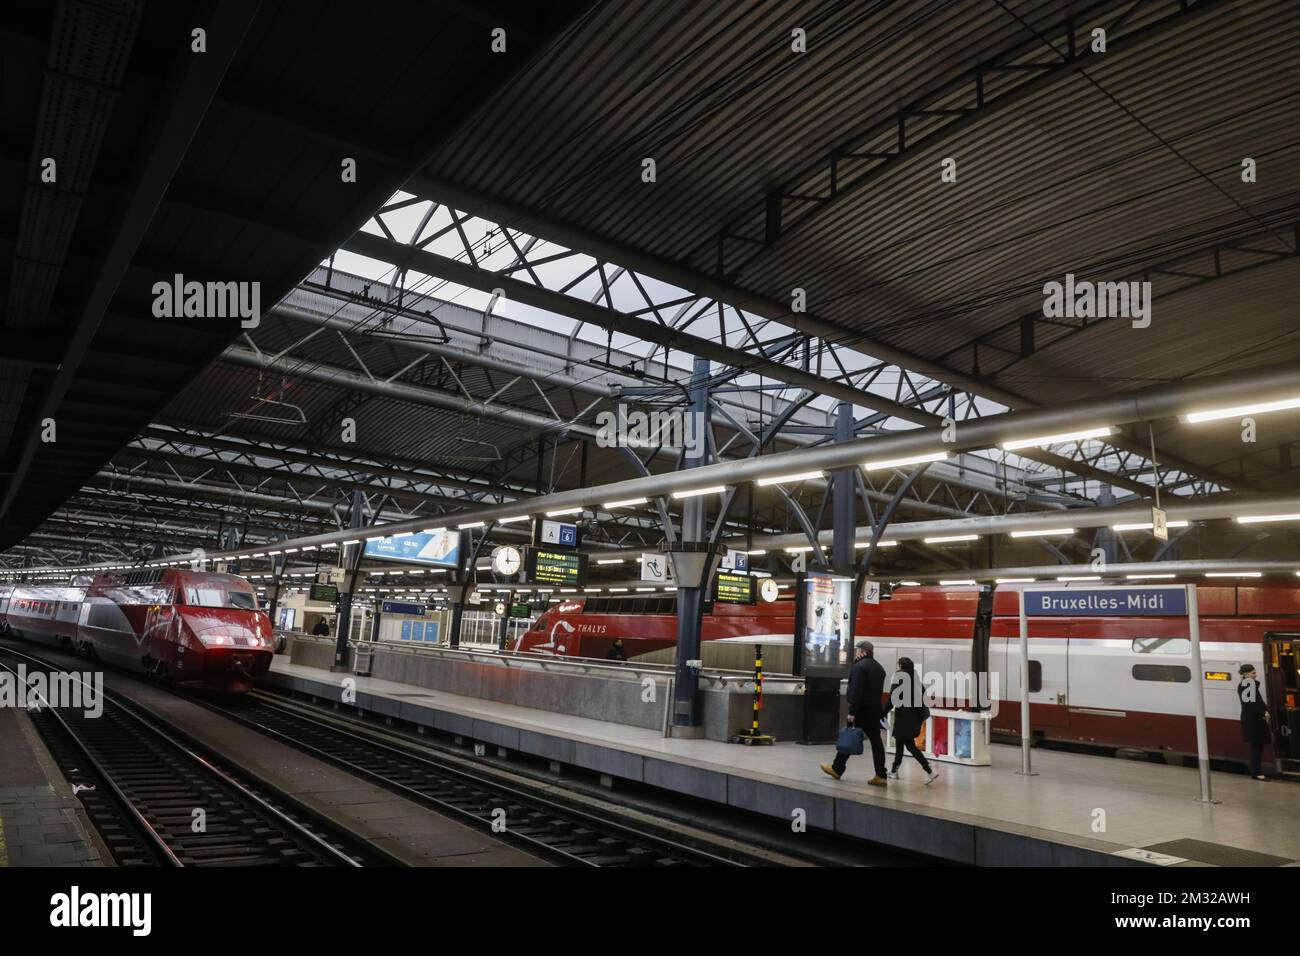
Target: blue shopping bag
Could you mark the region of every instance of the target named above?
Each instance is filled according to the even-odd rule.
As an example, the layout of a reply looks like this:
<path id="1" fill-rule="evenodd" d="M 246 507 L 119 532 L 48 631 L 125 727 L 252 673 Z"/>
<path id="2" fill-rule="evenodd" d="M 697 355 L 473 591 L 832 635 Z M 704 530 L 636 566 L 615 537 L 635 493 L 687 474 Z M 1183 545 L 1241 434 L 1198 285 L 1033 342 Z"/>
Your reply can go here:
<path id="1" fill-rule="evenodd" d="M 846 726 L 839 733 L 836 744 L 837 751 L 847 755 L 861 755 L 864 751 L 865 730 L 851 726 Z"/>

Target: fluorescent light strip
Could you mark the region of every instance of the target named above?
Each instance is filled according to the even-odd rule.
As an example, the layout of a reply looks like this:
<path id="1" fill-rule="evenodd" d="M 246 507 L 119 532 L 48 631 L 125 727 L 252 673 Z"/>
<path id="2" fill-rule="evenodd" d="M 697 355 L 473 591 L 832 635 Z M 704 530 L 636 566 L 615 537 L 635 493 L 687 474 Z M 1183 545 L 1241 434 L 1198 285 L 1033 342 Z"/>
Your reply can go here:
<path id="1" fill-rule="evenodd" d="M 614 559 L 598 559 L 596 563 L 599 565 L 608 565 L 623 564 L 625 559 L 619 558 Z"/>
<path id="2" fill-rule="evenodd" d="M 994 580 L 996 584 L 1024 583 L 1032 583 L 1037 580 L 1034 578 L 1031 577 L 1027 578 L 995 578 Z"/>
<path id="3" fill-rule="evenodd" d="M 1251 415 L 1283 410 L 1300 408 L 1300 397 L 1276 401 L 1260 403 L 1187 413 L 1181 419 L 1186 423 L 1193 424 L 1226 419 L 1239 418 Z"/>
<path id="4" fill-rule="evenodd" d="M 760 486 L 768 486 L 793 483 L 823 478 L 825 474 L 822 470 L 761 478 L 755 482 Z"/>
<path id="5" fill-rule="evenodd" d="M 1262 572 L 1258 571 L 1250 571 L 1248 572 L 1207 572 L 1204 577 L 1211 578 L 1262 578 Z"/>
<path id="6" fill-rule="evenodd" d="M 522 522 L 530 520 L 531 516 L 529 515 L 521 515 L 519 516 L 514 516 L 498 519 L 497 523 L 502 525 Z"/>
<path id="7" fill-rule="evenodd" d="M 553 510 L 545 512 L 547 517 L 558 517 L 581 513 L 584 508 L 580 506 Z"/>
<path id="8" fill-rule="evenodd" d="M 900 542 L 896 540 L 881 540 L 876 543 L 877 548 L 893 547 L 898 546 Z M 871 542 L 855 542 L 854 549 L 863 549 L 871 547 Z"/>
<path id="9" fill-rule="evenodd" d="M 721 485 L 694 489 L 690 489 L 673 492 L 672 497 L 676 499 L 683 499 L 701 496 L 711 494 L 720 494 L 726 492 L 726 487 Z"/>
<path id="10" fill-rule="evenodd" d="M 1001 448 L 1008 451 L 1026 448 L 1057 444 L 1072 441 L 1078 441 L 1109 436 L 1113 433 L 1113 429 L 1107 425 L 1093 428 L 1070 432 L 1024 439 L 1019 439 L 1000 443 Z"/>
<path id="11" fill-rule="evenodd" d="M 464 530 L 483 527 L 486 522 L 479 520 L 481 521 L 474 521 L 462 523 L 457 525 L 458 530 Z"/>
<path id="12" fill-rule="evenodd" d="M 889 468 L 893 468 L 916 464 L 946 460 L 951 456 L 946 452 L 939 452 L 929 454 L 893 459 L 882 460 L 863 463 L 862 467 L 867 471 Z"/>
<path id="13" fill-rule="evenodd" d="M 1300 520 L 1300 513 L 1292 513 L 1290 514 L 1258 515 L 1254 516 L 1240 516 L 1235 519 L 1239 524 L 1249 524 L 1275 522 L 1296 521 Z"/>
<path id="14" fill-rule="evenodd" d="M 1011 532 L 1011 537 L 1016 538 L 1023 538 L 1053 536 L 1075 534 L 1075 528 L 1050 528 L 1048 529 L 1020 530 Z"/>
<path id="15" fill-rule="evenodd" d="M 923 543 L 928 544 L 935 544 L 965 542 L 977 540 L 981 535 L 976 534 L 965 534 L 961 535 L 941 536 L 923 538 Z"/>
<path id="16" fill-rule="evenodd" d="M 1130 574 L 1126 575 L 1126 579 L 1131 580 L 1170 579 L 1177 577 L 1172 573 L 1149 573 L 1147 574 Z"/>
<path id="17" fill-rule="evenodd" d="M 1100 581 L 1102 576 L 1060 576 L 1055 579 L 1059 582 L 1086 581 Z"/>
<path id="18" fill-rule="evenodd" d="M 647 504 L 649 499 L 645 497 L 634 498 L 616 501 L 606 503 L 602 505 L 603 510 L 610 510 Z"/>
<path id="19" fill-rule="evenodd" d="M 939 584 L 943 586 L 974 585 L 977 583 L 974 579 L 940 579 Z"/>

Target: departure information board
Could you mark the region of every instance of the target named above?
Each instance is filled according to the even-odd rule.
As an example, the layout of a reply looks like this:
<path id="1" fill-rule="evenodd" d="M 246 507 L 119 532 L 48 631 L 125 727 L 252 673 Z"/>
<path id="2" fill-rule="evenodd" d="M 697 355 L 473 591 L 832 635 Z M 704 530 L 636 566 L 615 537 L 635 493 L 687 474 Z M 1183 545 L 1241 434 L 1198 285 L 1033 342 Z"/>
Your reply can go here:
<path id="1" fill-rule="evenodd" d="M 580 586 L 585 583 L 587 560 L 587 556 L 581 552 L 540 547 L 535 547 L 528 550 L 526 569 L 528 583 L 564 586 Z"/>
<path id="2" fill-rule="evenodd" d="M 335 585 L 315 583 L 310 585 L 309 592 L 309 600 L 313 602 L 336 603 L 338 600 L 338 590 Z"/>
<path id="3" fill-rule="evenodd" d="M 715 598 L 717 602 L 741 604 L 755 604 L 754 578 L 745 574 L 733 574 L 719 571 L 716 575 L 715 586 Z"/>

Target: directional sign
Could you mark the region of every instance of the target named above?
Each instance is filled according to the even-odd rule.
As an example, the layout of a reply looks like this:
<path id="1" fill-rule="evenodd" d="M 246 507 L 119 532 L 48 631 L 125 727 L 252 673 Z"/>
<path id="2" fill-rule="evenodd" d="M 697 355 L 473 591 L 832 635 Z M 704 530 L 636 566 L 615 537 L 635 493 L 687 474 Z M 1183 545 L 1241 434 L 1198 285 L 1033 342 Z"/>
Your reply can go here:
<path id="1" fill-rule="evenodd" d="M 422 616 L 427 608 L 422 604 L 384 600 L 381 604 L 381 613 L 388 614 L 401 614 L 417 616 Z"/>
<path id="2" fill-rule="evenodd" d="M 867 580 L 863 582 L 861 594 L 861 602 L 867 604 L 878 605 L 881 597 L 880 584 L 878 581 Z"/>
<path id="3" fill-rule="evenodd" d="M 726 548 L 721 558 L 720 567 L 725 570 L 733 570 L 739 572 L 747 572 L 749 569 L 749 556 L 747 552 L 729 548 Z"/>
<path id="4" fill-rule="evenodd" d="M 1162 508 L 1152 507 L 1153 529 L 1153 536 L 1159 540 L 1168 541 L 1168 533 L 1167 514 Z"/>
<path id="5" fill-rule="evenodd" d="M 1026 617 L 1058 616 L 1081 617 L 1156 616 L 1183 616 L 1187 614 L 1186 591 L 1185 586 L 1167 586 L 1024 590 L 1025 611 Z"/>
<path id="6" fill-rule="evenodd" d="M 672 580 L 671 565 L 666 554 L 655 552 L 642 553 L 640 560 L 640 580 L 651 583 L 666 584 Z"/>

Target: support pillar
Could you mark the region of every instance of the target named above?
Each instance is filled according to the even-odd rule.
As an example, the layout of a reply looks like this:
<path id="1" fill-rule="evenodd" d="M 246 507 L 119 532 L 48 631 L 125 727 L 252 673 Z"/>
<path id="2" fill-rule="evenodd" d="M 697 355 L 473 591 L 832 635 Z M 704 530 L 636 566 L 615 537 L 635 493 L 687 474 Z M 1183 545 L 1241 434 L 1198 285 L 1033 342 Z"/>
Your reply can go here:
<path id="1" fill-rule="evenodd" d="M 345 573 L 344 586 L 340 593 L 338 602 L 339 614 L 336 635 L 335 668 L 341 668 L 347 666 L 351 625 L 351 611 L 352 595 L 356 584 L 357 570 L 363 548 L 362 544 L 341 547 L 340 561 Z M 364 522 L 364 494 L 359 490 L 354 490 L 349 513 L 349 529 L 362 529 Z"/>
<path id="2" fill-rule="evenodd" d="M 691 728 L 699 728 L 702 722 L 698 693 L 703 601 L 703 588 L 708 585 L 707 567 L 701 574 L 684 580 L 678 573 L 677 610 L 677 642 L 672 721 L 673 728 L 682 728 L 681 736 L 691 735 Z M 694 449 L 688 449 L 683 464 L 686 469 L 698 467 L 706 463 L 706 440 L 709 424 L 709 392 L 707 383 L 710 372 L 710 361 L 696 356 L 694 362 L 688 414 L 692 415 L 692 424 L 684 433 L 698 436 Z M 706 542 L 706 495 L 683 499 L 680 540 L 688 547 Z"/>

